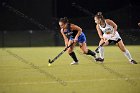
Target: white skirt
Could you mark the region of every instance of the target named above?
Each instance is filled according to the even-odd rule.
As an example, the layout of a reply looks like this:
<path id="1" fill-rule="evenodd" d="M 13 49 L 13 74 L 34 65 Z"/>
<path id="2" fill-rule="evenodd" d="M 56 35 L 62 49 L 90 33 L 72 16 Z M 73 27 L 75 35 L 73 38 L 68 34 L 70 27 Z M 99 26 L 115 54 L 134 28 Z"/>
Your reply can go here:
<path id="1" fill-rule="evenodd" d="M 121 37 L 120 36 L 119 33 L 117 31 L 115 31 L 115 35 L 113 36 L 113 34 L 105 34 L 104 32 L 103 37 L 106 38 L 107 40 L 114 40 L 114 41 L 117 41 L 118 39 L 121 39 Z M 112 36 L 113 36 L 113 37 Z"/>

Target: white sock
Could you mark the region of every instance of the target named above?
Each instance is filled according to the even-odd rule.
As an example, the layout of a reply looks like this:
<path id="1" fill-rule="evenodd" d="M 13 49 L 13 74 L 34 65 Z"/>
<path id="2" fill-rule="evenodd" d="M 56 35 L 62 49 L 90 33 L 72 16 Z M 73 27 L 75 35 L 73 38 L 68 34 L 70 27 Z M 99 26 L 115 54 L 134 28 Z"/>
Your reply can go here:
<path id="1" fill-rule="evenodd" d="M 104 49 L 105 48 L 101 47 L 99 49 L 99 54 L 100 58 L 104 59 Z"/>
<path id="2" fill-rule="evenodd" d="M 132 59 L 130 52 L 126 49 L 126 52 L 125 50 L 124 54 L 130 62 Z"/>

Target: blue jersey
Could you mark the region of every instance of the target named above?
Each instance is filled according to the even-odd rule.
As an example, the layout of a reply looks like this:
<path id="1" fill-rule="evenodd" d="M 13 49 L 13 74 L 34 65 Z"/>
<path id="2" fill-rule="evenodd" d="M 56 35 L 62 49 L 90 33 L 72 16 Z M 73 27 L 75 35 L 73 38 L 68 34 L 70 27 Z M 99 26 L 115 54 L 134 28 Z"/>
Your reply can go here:
<path id="1" fill-rule="evenodd" d="M 78 31 L 76 30 L 71 31 L 70 27 L 70 23 L 69 25 L 68 23 L 66 32 L 63 33 L 68 37 L 69 37 L 70 40 L 74 40 L 75 36 L 77 35 Z M 81 43 L 86 42 L 86 37 L 84 33 L 83 32 L 79 35 L 78 40 L 78 42 Z"/>

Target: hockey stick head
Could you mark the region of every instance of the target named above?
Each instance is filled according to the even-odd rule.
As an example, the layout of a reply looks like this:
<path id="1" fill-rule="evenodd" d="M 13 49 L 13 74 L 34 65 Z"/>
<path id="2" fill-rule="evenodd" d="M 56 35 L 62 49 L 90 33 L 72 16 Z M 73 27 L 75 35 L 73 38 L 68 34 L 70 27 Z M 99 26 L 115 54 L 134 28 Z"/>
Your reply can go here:
<path id="1" fill-rule="evenodd" d="M 51 66 L 52 62 L 50 58 L 48 61 L 49 62 L 48 66 Z"/>
<path id="2" fill-rule="evenodd" d="M 52 63 L 51 59 L 49 59 L 48 62 L 51 63 Z"/>

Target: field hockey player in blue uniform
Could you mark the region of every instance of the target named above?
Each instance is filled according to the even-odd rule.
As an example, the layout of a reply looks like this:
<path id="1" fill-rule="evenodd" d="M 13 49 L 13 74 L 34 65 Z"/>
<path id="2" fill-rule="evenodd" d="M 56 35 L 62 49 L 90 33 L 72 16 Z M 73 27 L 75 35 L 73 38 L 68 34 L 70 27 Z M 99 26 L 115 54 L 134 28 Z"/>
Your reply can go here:
<path id="1" fill-rule="evenodd" d="M 77 43 L 79 43 L 79 45 L 84 54 L 90 55 L 94 57 L 95 59 L 96 54 L 92 51 L 89 49 L 87 49 L 86 41 L 86 37 L 84 33 L 83 33 L 81 28 L 78 26 L 74 24 L 70 23 L 69 22 L 67 18 L 65 16 L 64 18 L 60 18 L 59 23 L 59 25 L 61 29 L 60 31 L 64 39 L 65 45 L 66 47 L 72 44 L 73 42 L 73 45 L 67 50 L 69 55 L 70 55 L 73 60 L 74 61 L 70 64 L 72 65 L 76 65 L 78 64 L 78 60 L 74 51 L 73 51 L 76 44 Z"/>

